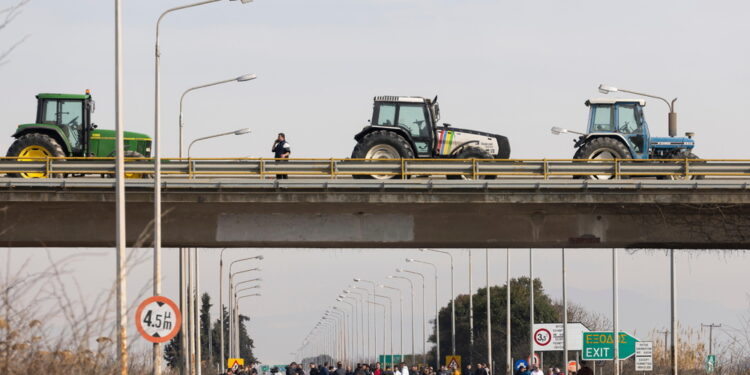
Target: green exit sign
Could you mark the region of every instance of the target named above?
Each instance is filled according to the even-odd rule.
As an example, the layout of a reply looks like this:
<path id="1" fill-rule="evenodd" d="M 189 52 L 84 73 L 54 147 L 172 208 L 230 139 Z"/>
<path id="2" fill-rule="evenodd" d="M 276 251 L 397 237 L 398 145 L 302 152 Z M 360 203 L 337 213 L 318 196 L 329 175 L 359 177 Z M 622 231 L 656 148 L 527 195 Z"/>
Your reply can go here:
<path id="1" fill-rule="evenodd" d="M 614 360 L 614 355 L 613 332 L 583 332 L 583 352 L 582 358 L 585 360 Z M 620 332 L 619 335 L 618 355 L 619 359 L 627 359 L 635 354 L 635 345 L 638 340 L 626 332 Z"/>

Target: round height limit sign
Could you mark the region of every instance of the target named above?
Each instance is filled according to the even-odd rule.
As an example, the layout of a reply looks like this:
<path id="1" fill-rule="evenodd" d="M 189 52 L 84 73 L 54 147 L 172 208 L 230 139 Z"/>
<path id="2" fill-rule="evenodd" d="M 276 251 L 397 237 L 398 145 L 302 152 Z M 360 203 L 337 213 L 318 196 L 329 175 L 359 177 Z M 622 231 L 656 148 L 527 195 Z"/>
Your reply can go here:
<path id="1" fill-rule="evenodd" d="M 163 296 L 153 296 L 143 301 L 139 306 L 136 312 L 135 321 L 136 327 L 139 333 L 147 340 L 153 343 L 162 343 L 170 340 L 179 332 L 181 325 L 181 317 L 180 312 L 176 304 L 171 300 Z"/>
<path id="2" fill-rule="evenodd" d="M 541 329 L 537 329 L 534 333 L 534 339 L 537 345 L 541 346 L 545 346 L 551 343 L 552 339 L 552 335 L 550 331 L 548 329 L 544 328 L 539 328 Z"/>

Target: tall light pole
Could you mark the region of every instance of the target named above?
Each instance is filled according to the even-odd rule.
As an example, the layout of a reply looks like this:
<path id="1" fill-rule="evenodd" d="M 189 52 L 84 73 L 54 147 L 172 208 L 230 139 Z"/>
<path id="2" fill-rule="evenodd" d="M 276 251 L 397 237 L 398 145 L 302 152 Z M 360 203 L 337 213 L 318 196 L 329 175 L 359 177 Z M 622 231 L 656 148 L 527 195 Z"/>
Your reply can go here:
<path id="1" fill-rule="evenodd" d="M 356 309 L 355 304 L 350 303 L 346 301 L 344 296 L 339 296 L 336 301 L 346 304 L 350 307 L 352 312 L 351 315 L 352 319 L 350 321 L 350 337 L 349 344 L 351 349 L 349 354 L 350 358 L 349 364 L 351 364 L 351 359 L 357 357 L 357 353 L 356 346 L 358 336 L 356 330 L 356 319 L 357 321 L 356 313 Z M 333 307 L 338 308 L 339 307 Z"/>
<path id="2" fill-rule="evenodd" d="M 239 334 L 241 322 L 239 320 L 239 301 L 244 298 L 255 297 L 260 297 L 262 293 L 255 293 L 236 297 L 235 306 L 237 306 L 235 310 L 236 315 L 235 319 L 237 323 L 236 335 L 237 337 L 236 344 L 236 348 L 235 355 L 240 356 L 240 346 L 239 342 L 240 338 Z"/>
<path id="3" fill-rule="evenodd" d="M 468 274 L 469 278 L 469 335 L 470 342 L 469 357 L 469 364 L 473 366 L 474 336 L 474 325 L 473 302 L 473 278 L 472 255 L 472 250 L 468 248 L 468 264 L 469 270 Z"/>
<path id="4" fill-rule="evenodd" d="M 381 288 L 393 290 L 397 291 L 399 295 L 399 299 L 400 321 L 399 327 L 400 335 L 400 354 L 403 362 L 404 355 L 403 340 L 403 297 L 401 289 L 382 284 L 378 285 Z"/>
<path id="5" fill-rule="evenodd" d="M 123 79 L 122 34 L 122 13 L 121 0 L 115 0 L 115 103 L 116 125 L 116 209 L 116 280 L 117 349 L 118 367 L 121 375 L 126 375 L 128 371 L 127 330 L 126 263 L 126 226 L 124 164 L 124 150 Z M 154 373 L 159 375 L 161 355 L 159 344 L 153 344 Z M 158 279 L 154 278 L 155 286 Z"/>
<path id="6" fill-rule="evenodd" d="M 384 357 L 386 352 L 387 354 L 386 347 L 386 331 L 387 327 L 386 322 L 386 316 L 387 310 L 385 305 L 377 302 L 373 300 L 368 300 L 367 302 L 375 307 L 375 306 L 379 306 L 383 308 L 383 347 L 382 349 Z M 379 362 L 378 358 L 376 353 L 376 362 Z M 377 339 L 376 341 L 376 347 L 377 345 Z M 377 336 L 377 334 L 374 335 Z"/>
<path id="7" fill-rule="evenodd" d="M 678 345 L 676 310 L 676 287 L 677 281 L 675 257 L 675 249 L 669 249 L 670 273 L 670 334 L 671 338 L 670 342 L 671 346 L 670 354 L 672 371 L 672 375 L 678 375 Z"/>
<path id="8" fill-rule="evenodd" d="M 567 326 L 568 322 L 567 301 L 567 279 L 566 256 L 566 249 L 562 247 L 561 251 L 562 269 L 562 292 L 563 314 L 563 365 L 567 370 L 568 362 L 568 349 Z"/>
<path id="9" fill-rule="evenodd" d="M 376 330 L 377 332 L 376 322 L 376 312 L 373 305 L 372 315 L 370 315 L 370 308 L 368 304 L 364 304 L 368 310 L 368 337 L 369 335 L 370 327 L 369 320 L 372 320 L 372 336 L 368 338 L 368 352 L 370 348 L 372 350 L 369 354 L 373 355 L 373 359 L 377 361 L 377 340 L 376 342 L 377 335 Z M 366 294 L 362 295 L 363 301 L 367 300 L 368 294 L 374 301 L 374 293 L 367 289 L 356 285 L 352 285 L 350 289 L 358 289 L 364 291 Z M 373 342 L 373 346 L 369 345 Z"/>
<path id="10" fill-rule="evenodd" d="M 623 92 L 641 96 L 653 98 L 658 99 L 666 103 L 669 108 L 668 121 L 668 131 L 670 137 L 675 137 L 677 134 L 677 115 L 675 111 L 675 103 L 678 98 L 674 98 L 671 102 L 664 98 L 657 96 L 653 95 L 629 90 L 621 89 L 614 87 L 601 84 L 598 88 L 600 92 L 604 94 L 608 94 L 612 92 Z"/>
<path id="11" fill-rule="evenodd" d="M 487 365 L 490 370 L 490 374 L 492 374 L 493 365 L 492 356 L 492 338 L 491 331 L 492 333 L 491 322 L 491 295 L 490 272 L 490 263 L 489 250 L 485 249 L 486 277 L 486 307 L 487 339 Z M 507 314 L 510 314 L 509 310 Z"/>
<path id="12" fill-rule="evenodd" d="M 347 327 L 346 318 L 346 311 L 338 306 L 331 307 L 334 311 L 330 312 L 334 313 L 338 312 L 343 320 L 343 324 L 341 328 L 341 336 L 343 337 L 342 341 L 343 353 L 343 363 L 349 363 L 349 356 L 352 356 L 351 351 L 348 350 L 347 346 L 351 344 L 352 338 L 346 334 L 346 325 Z M 349 322 L 351 323 L 351 319 Z"/>
<path id="13" fill-rule="evenodd" d="M 374 281 L 361 279 L 362 278 L 354 278 L 355 283 L 356 282 L 360 282 L 370 284 L 372 288 L 372 293 L 371 295 L 373 300 L 375 300 L 375 292 L 376 284 Z M 375 325 L 375 321 L 373 318 L 373 331 L 374 333 L 376 329 Z M 375 313 L 375 306 L 373 306 L 373 313 Z M 369 304 L 367 307 L 369 313 Z"/>
<path id="14" fill-rule="evenodd" d="M 410 312 L 411 320 L 411 348 L 412 362 L 414 362 L 413 358 L 416 354 L 415 347 L 415 326 L 414 322 L 415 312 L 414 306 L 415 302 L 415 293 L 414 288 L 413 281 L 407 277 L 395 275 L 391 275 L 387 277 L 390 279 L 399 279 L 408 281 L 410 286 L 411 302 L 411 314 Z M 402 358 L 402 361 L 406 362 L 406 358 Z"/>
<path id="15" fill-rule="evenodd" d="M 531 247 L 529 250 L 529 275 L 530 280 L 529 284 L 530 302 L 530 329 L 529 336 L 530 354 L 529 361 L 533 363 L 535 361 L 534 342 L 534 330 L 533 328 L 535 320 L 534 311 L 535 311 L 534 306 L 534 287 L 533 264 L 533 253 Z M 534 363 L 538 366 L 542 365 L 539 363 Z"/>
<path id="16" fill-rule="evenodd" d="M 167 14 L 180 10 L 217 2 L 221 0 L 206 0 L 173 8 L 165 11 L 160 15 L 156 23 L 155 44 L 155 81 L 154 134 L 152 144 L 152 152 L 154 160 L 154 221 L 153 225 L 154 237 L 153 253 L 154 294 L 158 296 L 161 292 L 161 245 L 162 241 L 161 224 L 161 158 L 160 135 L 160 46 L 160 30 L 161 22 Z M 161 373 L 161 347 L 154 343 L 153 352 L 154 374 L 157 375 Z M 124 155 L 124 150 L 119 142 L 117 157 L 119 161 Z M 118 24 L 116 31 L 117 41 L 121 47 L 120 29 Z M 184 275 L 181 275 L 181 292 L 186 289 L 184 284 L 185 280 Z M 119 16 L 120 1 L 116 0 L 117 13 Z M 247 3 L 253 0 L 241 0 L 242 3 Z M 183 273 L 184 267 L 180 264 L 180 272 Z M 121 70 L 117 77 L 122 78 Z M 184 312 L 185 305 L 179 308 Z M 123 168 L 123 176 L 116 175 L 124 178 L 124 165 Z M 118 132 L 119 137 L 123 135 Z M 184 252 L 184 248 L 179 251 Z M 179 259 L 184 260 L 184 256 Z M 183 343 L 187 343 L 184 338 Z"/>
<path id="17" fill-rule="evenodd" d="M 396 269 L 397 272 L 402 272 L 416 275 L 420 277 L 422 284 L 422 304 L 423 320 L 423 324 L 422 337 L 423 335 L 422 344 L 422 354 L 423 358 L 422 361 L 426 366 L 426 335 L 427 325 L 425 296 L 426 294 L 425 278 L 423 274 L 418 272 L 413 271 L 404 269 Z"/>
<path id="18" fill-rule="evenodd" d="M 225 363 L 226 359 L 224 353 L 224 325 L 223 302 L 223 293 L 222 289 L 223 283 L 223 249 L 220 255 L 219 277 L 220 293 L 220 307 L 219 305 L 220 313 L 220 354 L 221 358 L 220 363 Z M 233 265 L 239 262 L 250 260 L 262 260 L 264 259 L 262 255 L 244 258 L 230 262 L 230 275 L 231 273 L 231 269 Z M 232 293 L 232 286 L 230 283 L 230 289 L 229 291 L 231 297 Z M 231 314 L 231 306 L 229 306 L 228 313 Z"/>
<path id="19" fill-rule="evenodd" d="M 233 333 L 236 329 L 236 323 L 232 317 L 233 317 L 232 313 L 236 308 L 233 303 L 234 302 L 232 298 L 234 294 L 234 277 L 240 274 L 250 272 L 261 271 L 261 269 L 257 267 L 239 271 L 233 273 L 231 270 L 232 264 L 230 264 L 229 281 L 229 293 L 230 301 L 229 299 L 230 322 L 229 326 L 230 340 L 230 351 L 229 356 L 236 355 L 234 351 L 235 338 Z"/>
<path id="20" fill-rule="evenodd" d="M 511 288 L 510 265 L 510 249 L 506 249 L 506 371 L 507 375 L 513 375 L 513 366 L 511 356 Z"/>
<path id="21" fill-rule="evenodd" d="M 613 375 L 620 375 L 620 365 L 619 361 L 620 357 L 619 348 L 619 309 L 618 305 L 619 301 L 618 270 L 618 263 L 617 250 L 613 248 L 612 251 L 612 255 L 613 299 L 613 341 L 618 344 L 613 346 L 613 364 L 614 368 Z"/>
<path id="22" fill-rule="evenodd" d="M 377 294 L 375 294 L 376 297 L 384 299 L 388 301 L 388 312 L 390 316 L 389 319 L 390 329 L 389 333 L 390 341 L 390 345 L 391 365 L 393 360 L 393 309 L 392 311 L 393 303 L 392 298 L 388 296 Z M 385 319 L 383 323 L 385 327 Z M 385 341 L 385 335 L 383 340 Z M 384 349 L 385 347 L 385 342 L 384 343 Z"/>
<path id="23" fill-rule="evenodd" d="M 450 252 L 441 250 L 433 249 L 420 249 L 423 251 L 430 251 L 448 255 L 450 259 L 451 287 L 451 354 L 454 355 L 456 354 L 456 331 L 455 302 L 454 279 L 454 260 L 452 255 Z"/>
<path id="24" fill-rule="evenodd" d="M 441 359 L 440 354 L 440 329 L 439 308 L 438 291 L 439 287 L 438 276 L 439 275 L 437 267 L 434 263 L 429 262 L 415 259 L 411 258 L 407 258 L 406 261 L 409 262 L 418 263 L 428 265 L 432 267 L 434 272 L 435 280 L 435 305 L 436 323 L 435 327 L 436 339 L 436 364 L 435 368 L 440 368 Z"/>
<path id="25" fill-rule="evenodd" d="M 254 74 L 247 74 L 238 77 L 224 80 L 202 85 L 196 86 L 188 89 L 184 91 L 180 98 L 179 111 L 179 157 L 182 158 L 184 142 L 183 130 L 184 126 L 183 117 L 183 105 L 185 96 L 189 93 L 196 90 L 209 87 L 232 82 L 244 82 L 256 79 L 258 77 Z"/>
<path id="26" fill-rule="evenodd" d="M 359 336 L 358 334 L 359 342 L 359 354 L 360 362 L 366 362 L 365 338 L 364 339 L 365 331 L 364 326 L 365 322 L 364 317 L 364 309 L 363 302 L 358 298 L 359 294 L 357 293 L 353 293 L 348 290 L 343 290 L 343 293 L 339 297 L 343 299 L 351 299 L 355 301 L 355 306 L 358 306 L 360 316 L 359 323 Z M 348 295 L 351 294 L 358 296 L 358 297 L 350 296 Z"/>
<path id="27" fill-rule="evenodd" d="M 355 295 L 362 299 L 358 299 L 361 303 L 361 313 L 366 310 L 367 314 L 367 323 L 363 317 L 362 322 L 361 321 L 363 333 L 365 332 L 365 326 L 366 324 L 366 329 L 367 339 L 365 343 L 363 336 L 363 351 L 365 351 L 365 360 L 366 362 L 367 356 L 371 354 L 370 346 L 371 340 L 369 318 L 370 320 L 370 312 L 369 305 L 366 304 L 367 294 L 362 294 L 350 289 L 355 288 L 351 286 L 351 288 L 343 291 L 346 293 Z M 369 290 L 367 293 L 369 294 Z"/>

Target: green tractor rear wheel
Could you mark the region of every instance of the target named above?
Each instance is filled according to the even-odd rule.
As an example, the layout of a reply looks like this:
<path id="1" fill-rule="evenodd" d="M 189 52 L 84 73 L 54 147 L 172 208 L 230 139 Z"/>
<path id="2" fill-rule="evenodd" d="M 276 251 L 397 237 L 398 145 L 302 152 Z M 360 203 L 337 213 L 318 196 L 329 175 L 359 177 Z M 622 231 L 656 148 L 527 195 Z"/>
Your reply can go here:
<path id="1" fill-rule="evenodd" d="M 18 161 L 42 161 L 50 157 L 64 157 L 66 156 L 60 144 L 54 139 L 46 134 L 36 133 L 28 133 L 18 138 L 10 147 L 6 155 L 10 157 L 18 157 Z M 28 173 L 9 173 L 8 177 L 38 178 L 55 177 L 59 177 L 59 174 L 51 174 L 44 172 L 30 172 Z"/>

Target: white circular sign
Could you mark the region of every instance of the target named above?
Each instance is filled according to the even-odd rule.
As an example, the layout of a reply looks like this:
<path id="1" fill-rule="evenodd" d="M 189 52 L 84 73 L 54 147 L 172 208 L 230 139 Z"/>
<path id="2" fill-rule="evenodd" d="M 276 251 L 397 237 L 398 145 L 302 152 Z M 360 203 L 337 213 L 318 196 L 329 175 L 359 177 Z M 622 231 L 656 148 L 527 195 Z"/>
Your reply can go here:
<path id="1" fill-rule="evenodd" d="M 147 299 L 142 302 L 137 309 L 135 319 L 136 327 L 140 334 L 147 340 L 154 343 L 162 343 L 170 340 L 179 332 L 181 324 L 181 317 L 179 309 L 174 302 L 167 298 L 162 296 L 155 296 Z"/>
<path id="2" fill-rule="evenodd" d="M 544 328 L 539 328 L 534 334 L 534 339 L 537 344 L 541 346 L 545 346 L 549 344 L 551 342 L 552 338 L 550 331 Z"/>

